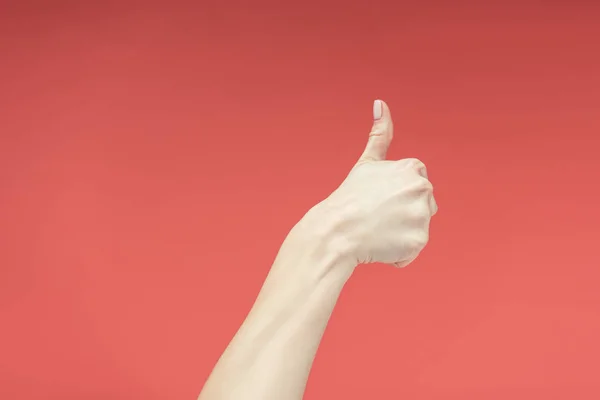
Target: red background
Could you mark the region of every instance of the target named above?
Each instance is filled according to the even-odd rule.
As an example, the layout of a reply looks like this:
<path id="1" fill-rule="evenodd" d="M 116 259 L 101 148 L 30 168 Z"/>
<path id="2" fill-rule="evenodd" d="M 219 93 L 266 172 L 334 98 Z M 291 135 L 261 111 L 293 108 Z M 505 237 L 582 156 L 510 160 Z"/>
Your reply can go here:
<path id="1" fill-rule="evenodd" d="M 308 386 L 306 399 L 573 399 L 600 398 L 600 310 L 598 246 L 600 220 L 598 183 L 600 116 L 600 12 L 593 2 L 522 2 L 518 5 L 446 2 L 212 2 L 3 2 L 0 20 L 0 395 L 7 399 L 195 399 L 209 371 L 249 310 L 283 238 L 304 212 L 327 195 L 340 183 L 365 146 L 374 98 L 384 98 L 391 107 L 397 129 L 389 158 L 418 157 L 427 164 L 441 211 L 433 220 L 430 245 L 414 265 L 403 270 L 377 265 L 359 269 L 345 289 L 324 338 Z"/>

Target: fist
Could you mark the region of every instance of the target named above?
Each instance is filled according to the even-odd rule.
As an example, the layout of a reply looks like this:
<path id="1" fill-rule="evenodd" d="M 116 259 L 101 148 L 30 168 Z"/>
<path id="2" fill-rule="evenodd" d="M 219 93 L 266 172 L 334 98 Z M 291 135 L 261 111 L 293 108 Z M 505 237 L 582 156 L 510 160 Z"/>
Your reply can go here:
<path id="1" fill-rule="evenodd" d="M 420 253 L 428 242 L 430 220 L 437 211 L 437 206 L 433 194 L 433 187 L 429 180 L 425 165 L 417 159 L 405 159 L 397 161 L 385 160 L 387 150 L 393 138 L 393 125 L 389 109 L 383 101 L 375 100 L 373 112 L 374 123 L 364 152 L 343 183 L 325 200 L 317 206 L 323 220 L 333 221 L 336 239 L 343 244 L 343 251 L 357 264 L 377 262 L 403 267 L 411 263 Z"/>

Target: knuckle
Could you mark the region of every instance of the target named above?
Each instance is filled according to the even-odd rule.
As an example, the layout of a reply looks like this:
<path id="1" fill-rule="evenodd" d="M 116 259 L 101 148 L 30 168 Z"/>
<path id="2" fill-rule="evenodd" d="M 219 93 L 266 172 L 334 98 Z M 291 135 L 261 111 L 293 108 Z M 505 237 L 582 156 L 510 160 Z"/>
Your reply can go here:
<path id="1" fill-rule="evenodd" d="M 416 170 L 418 170 L 424 168 L 425 168 L 425 164 L 420 160 L 416 158 L 412 158 L 408 159 L 410 167 Z"/>
<path id="2" fill-rule="evenodd" d="M 426 246 L 429 240 L 429 235 L 426 231 L 422 231 L 414 235 L 413 240 L 413 246 L 416 248 L 421 249 Z"/>
<path id="3" fill-rule="evenodd" d="M 423 224 L 428 222 L 431 217 L 431 212 L 429 202 L 419 199 L 413 203 L 410 207 L 410 215 L 411 213 L 410 219 L 418 224 Z"/>
<path id="4" fill-rule="evenodd" d="M 416 183 L 415 184 L 415 189 L 420 192 L 432 193 L 433 191 L 433 186 L 431 182 L 427 179 L 425 178 L 421 178 L 423 179 L 418 179 Z"/>
<path id="5" fill-rule="evenodd" d="M 389 122 L 384 121 L 380 121 L 380 122 L 374 125 L 371 130 L 369 134 L 370 137 L 377 136 L 381 136 L 386 135 L 390 131 L 391 125 Z"/>
<path id="6" fill-rule="evenodd" d="M 428 201 L 424 201 L 422 205 L 421 216 L 421 220 L 425 221 L 427 224 L 431 218 L 432 214 L 432 211 L 431 206 Z"/>
<path id="7" fill-rule="evenodd" d="M 438 212 L 438 208 L 439 209 L 436 201 L 434 197 L 432 196 L 430 200 L 431 214 L 434 215 Z"/>
<path id="8" fill-rule="evenodd" d="M 415 172 L 419 175 L 427 179 L 427 169 L 425 164 L 420 160 L 416 158 L 409 158 L 407 159 L 403 159 L 398 162 L 398 166 L 402 169 L 407 169 Z"/>

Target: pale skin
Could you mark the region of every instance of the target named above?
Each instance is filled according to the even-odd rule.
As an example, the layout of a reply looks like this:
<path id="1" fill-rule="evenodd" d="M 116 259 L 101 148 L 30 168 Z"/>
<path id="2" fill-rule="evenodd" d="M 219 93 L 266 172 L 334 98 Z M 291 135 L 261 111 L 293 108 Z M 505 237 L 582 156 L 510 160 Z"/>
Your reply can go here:
<path id="1" fill-rule="evenodd" d="M 298 400 L 302 399 L 313 360 L 327 324 L 342 289 L 358 265 L 378 262 L 402 268 L 414 261 L 429 240 L 429 223 L 437 208 L 424 164 L 416 159 L 393 161 L 386 160 L 386 154 L 393 137 L 393 125 L 389 108 L 384 101 L 376 100 L 373 106 L 374 121 L 365 150 L 342 184 L 326 199 L 311 209 L 293 228 L 284 241 L 252 309 L 212 371 L 201 392 L 198 400 Z"/>

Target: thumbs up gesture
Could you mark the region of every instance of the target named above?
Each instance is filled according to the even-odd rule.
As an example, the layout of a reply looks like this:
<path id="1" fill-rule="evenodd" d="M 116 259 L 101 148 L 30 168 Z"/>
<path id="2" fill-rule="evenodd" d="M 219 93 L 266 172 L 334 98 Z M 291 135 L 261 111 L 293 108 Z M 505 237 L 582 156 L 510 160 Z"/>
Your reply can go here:
<path id="1" fill-rule="evenodd" d="M 437 206 L 433 196 L 433 187 L 428 178 L 425 165 L 417 159 L 406 159 L 395 161 L 386 160 L 386 154 L 393 138 L 393 124 L 389 108 L 382 100 L 375 100 L 373 107 L 374 123 L 365 149 L 358 161 L 342 184 L 326 199 L 310 211 L 307 217 L 315 223 L 332 228 L 337 246 L 355 265 L 367 263 L 378 262 L 403 267 L 409 264 L 418 256 L 429 240 L 429 226 L 431 218 L 437 211 Z"/>

